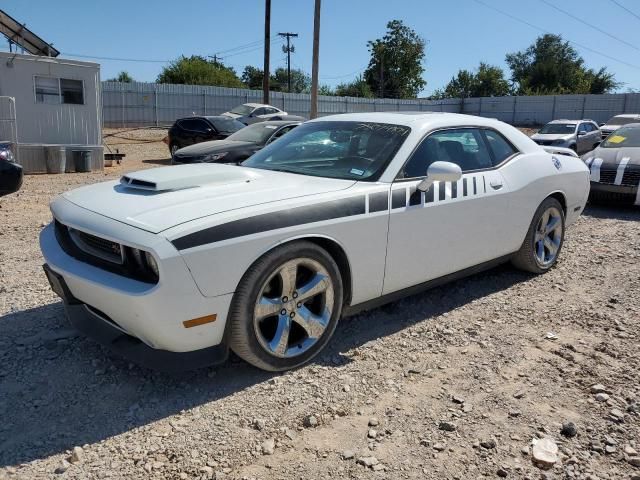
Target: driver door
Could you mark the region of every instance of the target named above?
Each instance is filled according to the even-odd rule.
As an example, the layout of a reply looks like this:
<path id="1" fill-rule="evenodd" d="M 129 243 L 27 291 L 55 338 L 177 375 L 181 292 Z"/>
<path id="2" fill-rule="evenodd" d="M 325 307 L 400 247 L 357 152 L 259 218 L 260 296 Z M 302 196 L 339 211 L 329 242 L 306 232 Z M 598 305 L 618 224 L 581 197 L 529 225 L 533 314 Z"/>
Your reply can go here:
<path id="1" fill-rule="evenodd" d="M 507 254 L 510 247 L 509 236 L 500 235 L 503 229 L 508 228 L 509 204 L 509 188 L 499 168 L 509 157 L 517 154 L 517 150 L 497 131 L 472 127 L 439 130 L 426 137 L 410 157 L 392 186 L 388 244 L 383 294 L 390 293 L 471 267 Z M 416 191 L 416 186 L 425 176 L 428 166 L 435 161 L 445 161 L 458 164 L 462 170 L 462 178 L 456 182 L 436 182 L 425 192 Z"/>

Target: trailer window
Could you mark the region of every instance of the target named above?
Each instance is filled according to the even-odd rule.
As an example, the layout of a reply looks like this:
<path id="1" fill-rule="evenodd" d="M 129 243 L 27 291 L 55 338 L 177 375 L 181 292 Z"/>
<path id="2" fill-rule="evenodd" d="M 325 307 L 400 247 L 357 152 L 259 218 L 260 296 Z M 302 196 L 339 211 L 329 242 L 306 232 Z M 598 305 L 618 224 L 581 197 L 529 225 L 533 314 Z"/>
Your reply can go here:
<path id="1" fill-rule="evenodd" d="M 52 77 L 44 77 L 34 76 L 36 103 L 55 104 L 84 104 L 84 99 L 83 82 L 79 80 L 68 79 Z"/>

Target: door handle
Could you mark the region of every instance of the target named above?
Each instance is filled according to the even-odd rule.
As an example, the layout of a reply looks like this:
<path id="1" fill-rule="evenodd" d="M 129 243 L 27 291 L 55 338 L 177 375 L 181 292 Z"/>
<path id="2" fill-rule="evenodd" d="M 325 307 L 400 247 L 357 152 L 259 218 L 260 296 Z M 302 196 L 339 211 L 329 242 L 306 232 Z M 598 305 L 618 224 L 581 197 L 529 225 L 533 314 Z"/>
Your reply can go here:
<path id="1" fill-rule="evenodd" d="M 495 190 L 500 190 L 503 186 L 502 182 L 498 180 L 491 180 L 490 182 L 490 186 Z"/>

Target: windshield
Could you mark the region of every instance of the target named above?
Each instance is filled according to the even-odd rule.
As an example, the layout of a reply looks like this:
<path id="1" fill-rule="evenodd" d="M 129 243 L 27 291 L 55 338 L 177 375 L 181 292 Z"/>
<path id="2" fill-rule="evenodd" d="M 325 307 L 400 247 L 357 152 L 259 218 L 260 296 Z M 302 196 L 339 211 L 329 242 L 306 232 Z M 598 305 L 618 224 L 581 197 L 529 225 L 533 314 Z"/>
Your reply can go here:
<path id="1" fill-rule="evenodd" d="M 542 127 L 538 133 L 541 134 L 571 134 L 575 132 L 576 124 L 549 123 Z"/>
<path id="2" fill-rule="evenodd" d="M 620 125 L 626 125 L 626 124 L 638 122 L 638 119 L 630 117 L 615 116 L 610 119 L 607 123 L 607 125 L 617 126 Z"/>
<path id="3" fill-rule="evenodd" d="M 606 139 L 601 145 L 601 147 L 606 148 L 635 147 L 640 147 L 640 124 L 635 124 L 637 125 L 623 127 L 616 130 L 610 135 Z"/>
<path id="4" fill-rule="evenodd" d="M 250 142 L 258 144 L 264 144 L 281 125 L 275 125 L 264 123 L 256 123 L 240 130 L 231 135 L 227 139 L 229 140 Z"/>
<path id="5" fill-rule="evenodd" d="M 222 117 L 217 118 L 211 118 L 210 120 L 218 131 L 228 133 L 232 133 L 237 131 L 245 127 L 245 125 L 238 121 L 233 119 Z"/>
<path id="6" fill-rule="evenodd" d="M 244 116 L 245 115 L 249 115 L 253 110 L 255 108 L 247 105 L 241 105 L 234 108 L 229 112 L 232 113 Z"/>
<path id="7" fill-rule="evenodd" d="M 263 169 L 283 171 L 314 176 L 354 180 L 377 180 L 411 131 L 409 127 L 389 124 L 362 122 L 327 121 L 302 124 L 277 141 L 255 154 L 242 164 L 244 166 Z"/>

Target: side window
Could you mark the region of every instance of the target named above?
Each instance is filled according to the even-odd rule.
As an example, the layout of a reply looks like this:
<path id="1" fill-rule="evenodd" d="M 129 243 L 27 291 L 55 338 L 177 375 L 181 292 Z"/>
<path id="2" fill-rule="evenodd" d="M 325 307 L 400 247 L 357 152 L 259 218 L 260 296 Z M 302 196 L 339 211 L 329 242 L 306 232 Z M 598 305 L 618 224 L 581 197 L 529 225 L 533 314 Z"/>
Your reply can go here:
<path id="1" fill-rule="evenodd" d="M 292 126 L 287 126 L 282 128 L 274 134 L 270 141 L 273 141 L 278 138 L 282 136 L 294 128 L 293 124 Z"/>
<path id="2" fill-rule="evenodd" d="M 581 123 L 578 128 L 578 132 L 587 132 L 586 125 L 588 124 L 582 123 Z"/>
<path id="3" fill-rule="evenodd" d="M 445 161 L 454 163 L 459 165 L 463 172 L 493 167 L 490 155 L 479 129 L 469 128 L 438 131 L 432 134 L 422 141 L 405 165 L 403 174 L 405 178 L 424 177 L 429 166 L 436 161 Z"/>
<path id="4" fill-rule="evenodd" d="M 265 113 L 268 114 L 274 114 L 279 113 L 277 112 L 279 111 L 274 108 L 268 107 L 266 108 L 265 109 Z"/>
<path id="5" fill-rule="evenodd" d="M 253 111 L 252 115 L 255 116 L 264 115 L 265 113 L 266 108 L 260 107 L 262 108 L 257 108 L 257 109 Z"/>
<path id="6" fill-rule="evenodd" d="M 485 138 L 493 156 L 493 162 L 494 166 L 499 164 L 509 157 L 518 152 L 501 134 L 493 130 L 484 130 Z"/>
<path id="7" fill-rule="evenodd" d="M 208 131 L 213 128 L 205 121 L 203 120 L 195 119 L 197 120 L 192 120 L 193 124 L 193 128 L 192 129 L 200 133 L 208 133 Z"/>

